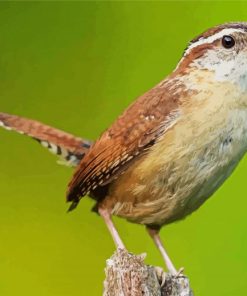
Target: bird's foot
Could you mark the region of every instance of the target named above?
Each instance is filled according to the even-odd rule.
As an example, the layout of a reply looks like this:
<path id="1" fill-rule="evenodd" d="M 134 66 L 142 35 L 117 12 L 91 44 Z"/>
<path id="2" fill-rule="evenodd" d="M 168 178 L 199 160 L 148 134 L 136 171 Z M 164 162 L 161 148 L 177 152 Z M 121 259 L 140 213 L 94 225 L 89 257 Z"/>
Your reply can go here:
<path id="1" fill-rule="evenodd" d="M 183 267 L 179 268 L 179 269 L 175 275 L 175 277 L 183 276 L 184 268 L 185 267 Z"/>
<path id="2" fill-rule="evenodd" d="M 154 267 L 155 271 L 161 287 L 163 287 L 165 283 L 165 282 L 168 277 L 171 278 L 171 277 L 175 279 L 175 278 L 184 277 L 183 273 L 184 269 L 182 266 L 175 274 L 170 272 L 166 273 L 163 269 L 164 268 L 158 267 Z"/>
<path id="3" fill-rule="evenodd" d="M 166 272 L 164 272 L 163 268 L 157 266 L 155 267 L 154 268 L 156 274 L 161 287 L 163 287 L 165 283 L 166 279 Z"/>

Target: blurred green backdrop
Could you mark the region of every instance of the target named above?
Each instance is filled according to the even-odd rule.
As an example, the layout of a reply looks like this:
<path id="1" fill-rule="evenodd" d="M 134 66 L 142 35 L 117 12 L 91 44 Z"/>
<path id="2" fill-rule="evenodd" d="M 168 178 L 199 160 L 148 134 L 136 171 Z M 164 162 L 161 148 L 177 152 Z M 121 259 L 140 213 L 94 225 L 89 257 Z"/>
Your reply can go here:
<path id="1" fill-rule="evenodd" d="M 247 3 L 243 2 L 182 2 L 46 2 L 40 3 L 30 2 L 0 2 L 0 111 L 12 113 L 36 119 L 78 135 L 95 139 L 133 99 L 157 83 L 174 68 L 189 40 L 210 26 L 227 21 L 247 20 Z M 94 202 L 88 199 L 83 200 L 77 210 L 70 214 L 66 214 L 65 190 L 73 170 L 57 165 L 55 158 L 31 140 L 20 135 L 0 130 L 0 238 L 0 294 L 7 296 L 23 295 L 52 296 L 101 295 L 105 261 L 113 252 L 114 245 L 101 219 L 90 211 Z M 161 233 L 169 252 L 177 267 L 184 266 L 197 296 L 245 295 L 247 286 L 247 244 L 246 193 L 247 159 L 245 159 L 225 184 L 202 208 L 184 221 L 166 227 Z M 148 252 L 147 263 L 163 265 L 161 258 L 145 231 L 144 227 L 133 225 L 119 219 L 115 219 L 121 235 L 130 251 L 137 253 Z"/>

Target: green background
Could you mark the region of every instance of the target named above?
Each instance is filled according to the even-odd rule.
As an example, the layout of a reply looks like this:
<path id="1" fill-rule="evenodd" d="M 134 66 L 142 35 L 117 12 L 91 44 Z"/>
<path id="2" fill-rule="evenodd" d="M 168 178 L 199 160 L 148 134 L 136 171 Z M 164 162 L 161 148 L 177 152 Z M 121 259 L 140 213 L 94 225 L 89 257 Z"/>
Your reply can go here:
<path id="1" fill-rule="evenodd" d="M 133 99 L 153 86 L 174 69 L 188 41 L 202 31 L 213 25 L 228 21 L 247 20 L 247 3 L 243 2 L 88 2 L 18 3 L 0 2 L 0 110 L 36 119 L 78 135 L 95 139 Z M 114 245 L 101 219 L 90 211 L 94 202 L 85 197 L 77 210 L 70 214 L 66 214 L 65 191 L 73 170 L 57 165 L 54 157 L 28 138 L 0 129 L 0 295 L 9 296 L 21 295 L 52 296 L 101 295 L 105 261 L 114 252 Z M 201 209 L 183 221 L 164 228 L 161 235 L 176 266 L 184 266 L 196 294 L 202 296 L 245 295 L 247 287 L 247 245 L 246 194 L 247 159 L 244 159 L 234 173 L 227 181 Z M 129 250 L 136 253 L 148 252 L 146 262 L 155 265 L 163 265 L 161 257 L 142 226 L 134 225 L 119 219 L 115 219 L 119 231 Z"/>

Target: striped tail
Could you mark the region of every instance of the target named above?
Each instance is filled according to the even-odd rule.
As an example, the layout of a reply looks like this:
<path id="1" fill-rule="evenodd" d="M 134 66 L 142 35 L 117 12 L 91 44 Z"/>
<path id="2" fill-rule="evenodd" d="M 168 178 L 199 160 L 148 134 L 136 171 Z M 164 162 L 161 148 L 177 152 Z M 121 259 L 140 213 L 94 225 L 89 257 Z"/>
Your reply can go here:
<path id="1" fill-rule="evenodd" d="M 92 144 L 92 142 L 72 135 L 63 131 L 54 128 L 34 120 L 32 120 L 21 117 L 0 112 L 0 126 L 8 130 L 13 130 L 19 133 L 24 134 L 31 137 L 37 141 L 43 146 L 47 148 L 51 153 L 58 155 L 60 158 L 59 164 L 60 163 L 71 166 L 77 166 L 81 160 L 88 151 Z"/>

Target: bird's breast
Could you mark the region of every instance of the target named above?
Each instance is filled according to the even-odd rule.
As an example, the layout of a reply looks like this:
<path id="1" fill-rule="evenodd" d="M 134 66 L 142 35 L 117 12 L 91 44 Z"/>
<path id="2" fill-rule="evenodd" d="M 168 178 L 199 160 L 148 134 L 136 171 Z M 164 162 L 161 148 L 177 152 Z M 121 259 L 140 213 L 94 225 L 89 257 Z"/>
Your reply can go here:
<path id="1" fill-rule="evenodd" d="M 163 225 L 185 217 L 199 207 L 224 181 L 232 172 L 244 154 L 247 148 L 247 109 L 232 109 L 224 106 L 212 112 L 208 109 L 203 113 L 199 114 L 189 113 L 181 118 L 178 123 L 164 134 L 155 145 L 110 186 L 109 194 L 104 202 L 107 207 L 111 208 L 112 213 L 138 223 L 152 225 Z"/>

